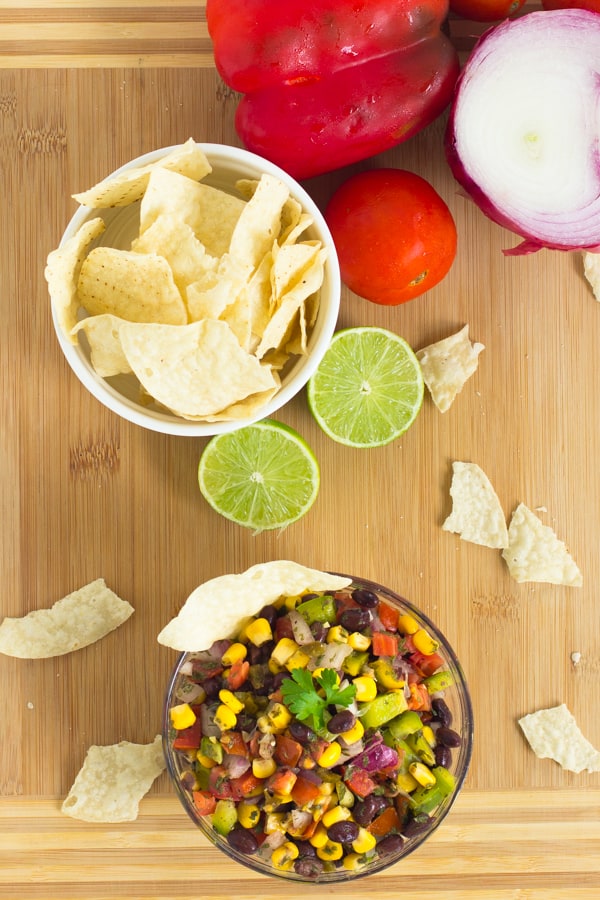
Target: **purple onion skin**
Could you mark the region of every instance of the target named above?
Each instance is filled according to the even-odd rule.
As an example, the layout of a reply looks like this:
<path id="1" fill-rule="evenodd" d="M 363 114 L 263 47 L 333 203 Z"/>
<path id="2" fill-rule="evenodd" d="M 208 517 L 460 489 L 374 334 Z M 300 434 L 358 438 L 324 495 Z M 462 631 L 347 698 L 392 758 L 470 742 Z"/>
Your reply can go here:
<path id="1" fill-rule="evenodd" d="M 576 246 L 540 240 L 527 233 L 516 223 L 499 209 L 466 171 L 456 148 L 455 122 L 459 91 L 466 76 L 472 77 L 472 72 L 469 67 L 469 61 L 487 42 L 493 42 L 501 32 L 512 29 L 521 19 L 533 16 L 548 16 L 547 11 L 529 13 L 517 20 L 507 20 L 488 29 L 476 42 L 470 54 L 469 59 L 461 71 L 456 81 L 444 138 L 444 147 L 446 159 L 454 178 L 461 186 L 466 194 L 487 217 L 502 227 L 523 238 L 522 242 L 512 248 L 501 250 L 505 256 L 517 256 L 526 255 L 544 249 L 564 251 L 585 251 L 600 252 L 600 244 Z M 559 11 L 571 15 L 577 18 L 581 12 L 585 18 L 586 14 L 599 15 L 586 10 L 571 9 Z"/>

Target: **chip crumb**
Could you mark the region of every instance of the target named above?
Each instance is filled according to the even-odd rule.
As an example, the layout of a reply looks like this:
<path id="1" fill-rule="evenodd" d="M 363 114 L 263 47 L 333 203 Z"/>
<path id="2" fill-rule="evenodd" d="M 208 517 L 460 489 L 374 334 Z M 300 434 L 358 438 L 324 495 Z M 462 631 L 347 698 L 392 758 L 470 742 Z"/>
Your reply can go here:
<path id="1" fill-rule="evenodd" d="M 595 299 L 600 302 L 600 253 L 589 251 L 583 251 L 583 261 L 584 275 L 592 289 Z"/>
<path id="2" fill-rule="evenodd" d="M 34 705 L 33 702 L 29 701 L 27 703 L 27 708 L 30 710 L 34 709 Z"/>
<path id="3" fill-rule="evenodd" d="M 488 477 L 477 464 L 458 461 L 452 463 L 453 473 L 450 491 L 453 503 L 452 511 L 442 525 L 443 530 L 459 533 L 461 539 L 487 547 L 499 549 L 506 547 L 508 543 L 508 534 L 505 517 L 500 502 Z"/>
<path id="4" fill-rule="evenodd" d="M 447 412 L 466 382 L 477 371 L 479 354 L 485 349 L 484 344 L 473 342 L 469 339 L 469 327 L 467 323 L 460 331 L 417 351 L 416 356 L 420 363 L 425 383 L 437 408 L 442 412 Z"/>
<path id="5" fill-rule="evenodd" d="M 573 651 L 571 654 L 571 660 L 574 667 L 578 666 L 581 660 L 581 653 L 578 651 Z"/>
<path id="6" fill-rule="evenodd" d="M 578 774 L 584 771 L 591 772 L 600 771 L 600 753 L 582 734 L 574 717 L 565 704 L 554 707 L 540 710 L 520 718 L 518 722 L 529 744 L 538 758 L 551 758 L 564 769 Z"/>
<path id="7" fill-rule="evenodd" d="M 582 574 L 563 542 L 559 540 L 554 531 L 546 525 L 524 504 L 520 503 L 513 513 L 508 530 L 508 543 L 502 554 L 511 575 L 517 582 L 539 582 L 578 587 L 583 583 Z"/>

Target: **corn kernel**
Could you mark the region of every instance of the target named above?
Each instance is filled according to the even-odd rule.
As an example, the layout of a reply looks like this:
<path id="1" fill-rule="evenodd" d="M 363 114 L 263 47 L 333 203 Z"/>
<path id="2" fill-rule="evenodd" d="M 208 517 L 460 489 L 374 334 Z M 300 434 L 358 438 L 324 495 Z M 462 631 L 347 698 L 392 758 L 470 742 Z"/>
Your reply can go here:
<path id="1" fill-rule="evenodd" d="M 414 777 L 408 772 L 404 773 L 399 773 L 396 777 L 396 786 L 401 790 L 407 793 L 410 793 L 418 787 L 418 783 Z"/>
<path id="2" fill-rule="evenodd" d="M 196 755 L 197 761 L 205 768 L 211 768 L 217 764 L 216 760 L 198 751 Z"/>
<path id="3" fill-rule="evenodd" d="M 223 704 L 229 708 L 232 712 L 236 714 L 240 712 L 244 709 L 244 703 L 236 697 L 234 693 L 226 689 L 222 689 L 219 693 L 219 698 Z"/>
<path id="4" fill-rule="evenodd" d="M 310 844 L 317 849 L 324 846 L 328 841 L 328 835 L 326 829 L 320 822 L 314 832 L 309 839 Z"/>
<path id="5" fill-rule="evenodd" d="M 271 861 L 275 867 L 287 869 L 299 855 L 299 849 L 295 843 L 291 841 L 287 841 L 272 851 Z"/>
<path id="6" fill-rule="evenodd" d="M 356 853 L 352 853 L 345 856 L 342 864 L 344 868 L 351 871 L 355 871 L 363 868 L 367 861 L 363 854 Z"/>
<path id="7" fill-rule="evenodd" d="M 409 772 L 421 786 L 426 787 L 435 785 L 436 781 L 435 777 L 429 768 L 424 763 L 416 762 L 409 765 Z"/>
<path id="8" fill-rule="evenodd" d="M 326 638 L 326 643 L 348 643 L 349 632 L 341 625 L 336 625 L 329 628 Z"/>
<path id="9" fill-rule="evenodd" d="M 256 721 L 258 730 L 264 734 L 271 734 L 276 733 L 277 729 L 268 716 L 265 714 L 258 717 Z"/>
<path id="10" fill-rule="evenodd" d="M 439 642 L 433 639 L 425 629 L 420 629 L 412 635 L 413 643 L 416 649 L 425 655 L 431 655 L 439 649 Z"/>
<path id="11" fill-rule="evenodd" d="M 282 604 L 286 609 L 290 610 L 294 609 L 303 598 L 304 596 L 296 595 L 294 596 L 287 596 L 283 599 Z"/>
<path id="12" fill-rule="evenodd" d="M 341 755 L 342 749 L 340 744 L 336 741 L 332 741 L 319 756 L 317 760 L 319 765 L 324 768 L 328 768 L 336 765 Z"/>
<path id="13" fill-rule="evenodd" d="M 352 728 L 347 731 L 342 733 L 340 736 L 349 745 L 354 743 L 362 738 L 365 730 L 362 722 L 357 718 Z"/>
<path id="14" fill-rule="evenodd" d="M 422 729 L 422 735 L 432 749 L 436 746 L 437 742 L 434 732 L 430 725 L 424 725 Z"/>
<path id="15" fill-rule="evenodd" d="M 341 805 L 337 805 L 327 810 L 327 811 L 322 818 L 322 822 L 325 827 L 328 828 L 337 822 L 349 820 L 352 815 L 350 809 Z"/>
<path id="16" fill-rule="evenodd" d="M 266 778 L 274 774 L 277 768 L 277 764 L 273 758 L 266 758 L 258 757 L 252 760 L 252 771 L 254 776 L 258 778 Z"/>
<path id="17" fill-rule="evenodd" d="M 398 627 L 401 632 L 405 634 L 413 634 L 418 631 L 420 626 L 415 618 L 409 614 L 405 614 L 398 617 Z"/>
<path id="18" fill-rule="evenodd" d="M 353 679 L 353 683 L 356 687 L 355 700 L 363 702 L 373 700 L 377 695 L 377 685 L 375 680 L 368 676 L 359 676 Z"/>
<path id="19" fill-rule="evenodd" d="M 325 796 L 331 796 L 335 790 L 335 786 L 334 782 L 328 781 L 323 781 L 319 788 L 320 793 Z"/>
<path id="20" fill-rule="evenodd" d="M 376 837 L 364 828 L 360 827 L 358 836 L 352 843 L 352 847 L 355 852 L 360 854 L 365 853 L 374 848 L 376 844 Z"/>
<path id="21" fill-rule="evenodd" d="M 237 715 L 228 706 L 222 703 L 218 707 L 214 716 L 214 721 L 221 731 L 227 731 L 233 729 L 237 723 Z"/>
<path id="22" fill-rule="evenodd" d="M 231 644 L 221 657 L 221 661 L 224 666 L 228 667 L 234 664 L 234 663 L 243 661 L 246 657 L 247 653 L 247 648 L 242 642 L 236 642 Z"/>
<path id="23" fill-rule="evenodd" d="M 169 712 L 172 726 L 177 730 L 181 730 L 190 727 L 196 720 L 196 715 L 188 703 L 183 703 L 170 708 Z"/>
<path id="24" fill-rule="evenodd" d="M 343 844 L 334 841 L 329 840 L 321 847 L 317 848 L 316 853 L 317 857 L 325 861 L 341 859 L 343 855 Z"/>
<path id="25" fill-rule="evenodd" d="M 245 636 L 256 646 L 260 646 L 267 641 L 272 639 L 273 636 L 271 626 L 268 620 L 263 617 L 258 617 L 249 623 L 245 629 Z"/>
<path id="26" fill-rule="evenodd" d="M 283 667 L 291 656 L 299 649 L 299 645 L 294 641 L 291 638 L 283 637 L 276 644 L 271 653 L 270 660 L 274 661 L 278 666 Z"/>
<path id="27" fill-rule="evenodd" d="M 260 808 L 255 804 L 253 804 L 242 801 L 237 808 L 237 814 L 238 822 L 245 828 L 250 829 L 259 823 L 260 815 Z"/>
<path id="28" fill-rule="evenodd" d="M 267 711 L 266 716 L 275 729 L 283 731 L 288 726 L 292 719 L 292 716 L 290 712 L 284 704 L 279 702 L 273 702 Z"/>
<path id="29" fill-rule="evenodd" d="M 371 638 L 367 635 L 360 632 L 352 632 L 348 637 L 347 643 L 355 650 L 362 651 L 367 650 L 371 644 Z"/>
<path id="30" fill-rule="evenodd" d="M 296 668 L 306 668 L 310 660 L 309 654 L 305 651 L 299 648 L 291 656 L 285 663 L 285 667 L 290 671 Z"/>
<path id="31" fill-rule="evenodd" d="M 285 833 L 285 825 L 284 820 L 286 816 L 282 813 L 271 812 L 265 817 L 264 826 L 264 830 L 265 834 L 271 834 L 279 832 Z"/>

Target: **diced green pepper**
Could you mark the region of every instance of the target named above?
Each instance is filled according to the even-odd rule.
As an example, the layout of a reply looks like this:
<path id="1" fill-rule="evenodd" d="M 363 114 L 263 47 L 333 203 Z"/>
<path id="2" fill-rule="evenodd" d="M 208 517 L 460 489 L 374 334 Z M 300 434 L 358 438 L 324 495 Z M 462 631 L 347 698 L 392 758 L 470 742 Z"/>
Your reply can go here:
<path id="1" fill-rule="evenodd" d="M 212 825 L 217 833 L 224 836 L 228 834 L 237 822 L 237 810 L 235 801 L 228 799 L 219 799 L 216 804 L 215 810 L 212 816 Z"/>
<path id="2" fill-rule="evenodd" d="M 450 795 L 456 787 L 456 780 L 454 775 L 442 766 L 437 766 L 432 769 L 432 773 L 436 779 L 436 785 L 444 797 Z"/>
<path id="3" fill-rule="evenodd" d="M 342 780 L 335 783 L 335 788 L 339 806 L 346 807 L 348 808 L 353 806 L 355 801 L 355 795 L 346 785 Z"/>
<path id="4" fill-rule="evenodd" d="M 217 741 L 207 736 L 203 736 L 201 739 L 200 751 L 201 755 L 213 760 L 219 764 L 223 761 L 223 746 Z"/>
<path id="5" fill-rule="evenodd" d="M 309 625 L 315 622 L 327 623 L 331 624 L 335 622 L 337 617 L 337 611 L 335 601 L 333 596 L 325 593 L 324 595 L 312 598 L 301 603 L 296 607 L 297 611 L 305 618 Z"/>
<path id="6" fill-rule="evenodd" d="M 369 658 L 368 652 L 354 651 L 350 654 L 349 654 L 343 662 L 342 667 L 343 671 L 350 676 L 357 676 L 361 671 L 363 667 L 367 662 Z"/>
<path id="7" fill-rule="evenodd" d="M 421 730 L 423 724 L 421 718 L 415 710 L 406 710 L 391 721 L 388 726 L 390 731 L 395 738 L 402 739 L 411 734 Z"/>
<path id="8" fill-rule="evenodd" d="M 421 731 L 406 736 L 406 742 L 419 759 L 427 765 L 431 766 L 435 764 L 435 756 L 432 748 L 423 735 Z"/>
<path id="9" fill-rule="evenodd" d="M 423 683 L 426 687 L 429 693 L 432 694 L 442 691 L 452 686 L 455 680 L 451 672 L 447 670 L 435 672 L 434 674 L 423 679 Z"/>
<path id="10" fill-rule="evenodd" d="M 378 728 L 398 715 L 407 708 L 407 702 L 402 691 L 392 691 L 384 694 L 380 694 L 371 701 L 366 702 L 361 705 L 361 721 L 365 728 Z"/>
<path id="11" fill-rule="evenodd" d="M 444 795 L 436 783 L 435 785 L 417 788 L 411 795 L 411 807 L 419 813 L 430 813 L 439 806 L 443 799 Z"/>

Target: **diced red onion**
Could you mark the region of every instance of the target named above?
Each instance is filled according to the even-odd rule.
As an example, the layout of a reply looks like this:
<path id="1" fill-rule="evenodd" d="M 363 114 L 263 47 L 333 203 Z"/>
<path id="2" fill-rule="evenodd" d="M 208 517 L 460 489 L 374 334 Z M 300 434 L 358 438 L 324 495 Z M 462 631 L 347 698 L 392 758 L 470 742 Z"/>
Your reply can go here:
<path id="1" fill-rule="evenodd" d="M 393 748 L 386 745 L 383 741 L 381 735 L 375 735 L 365 746 L 362 753 L 355 758 L 355 763 L 367 772 L 371 773 L 396 766 L 399 762 L 398 753 Z"/>
<path id="2" fill-rule="evenodd" d="M 302 615 L 296 610 L 290 610 L 289 614 L 288 614 L 292 627 L 294 639 L 299 645 L 306 645 L 315 641 L 309 625 Z"/>
<path id="3" fill-rule="evenodd" d="M 223 760 L 223 764 L 228 773 L 231 778 L 236 778 L 241 776 L 249 769 L 251 764 L 249 759 L 244 756 L 236 754 L 225 754 Z"/>
<path id="4" fill-rule="evenodd" d="M 504 253 L 513 256 L 546 248 L 563 250 L 600 249 L 600 14 L 582 9 L 563 9 L 552 11 L 536 11 L 502 23 L 484 33 L 472 51 L 457 81 L 446 136 L 446 155 L 455 178 L 490 219 L 524 238 L 522 243 Z"/>

